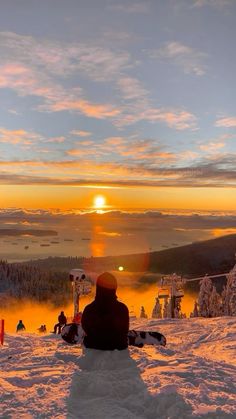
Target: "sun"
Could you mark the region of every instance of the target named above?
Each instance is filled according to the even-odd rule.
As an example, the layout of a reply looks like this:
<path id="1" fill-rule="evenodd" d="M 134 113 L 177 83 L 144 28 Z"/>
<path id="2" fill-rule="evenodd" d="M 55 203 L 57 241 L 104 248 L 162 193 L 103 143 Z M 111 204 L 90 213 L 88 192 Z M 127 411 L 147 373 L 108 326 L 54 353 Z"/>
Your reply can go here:
<path id="1" fill-rule="evenodd" d="M 94 197 L 94 207 L 98 209 L 104 208 L 104 207 L 106 203 L 106 201 L 105 197 L 101 195 L 98 195 Z"/>

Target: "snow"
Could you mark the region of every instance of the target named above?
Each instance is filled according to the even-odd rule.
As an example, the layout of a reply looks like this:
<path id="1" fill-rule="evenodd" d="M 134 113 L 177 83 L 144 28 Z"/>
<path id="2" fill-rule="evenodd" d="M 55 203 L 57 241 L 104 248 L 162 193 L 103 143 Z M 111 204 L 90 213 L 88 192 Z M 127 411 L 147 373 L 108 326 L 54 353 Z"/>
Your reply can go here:
<path id="1" fill-rule="evenodd" d="M 158 418 L 162 419 L 181 418 L 236 418 L 236 321 L 232 316 L 211 319 L 201 318 L 182 319 L 134 320 L 131 328 L 160 331 L 167 336 L 167 347 L 147 346 L 141 349 L 132 347 L 124 351 L 108 351 L 84 350 L 79 346 L 68 346 L 59 336 L 50 334 L 44 335 L 26 333 L 6 335 L 4 346 L 0 348 L 0 393 L 1 417 L 5 419 L 12 418 L 34 418 L 125 419 Z"/>

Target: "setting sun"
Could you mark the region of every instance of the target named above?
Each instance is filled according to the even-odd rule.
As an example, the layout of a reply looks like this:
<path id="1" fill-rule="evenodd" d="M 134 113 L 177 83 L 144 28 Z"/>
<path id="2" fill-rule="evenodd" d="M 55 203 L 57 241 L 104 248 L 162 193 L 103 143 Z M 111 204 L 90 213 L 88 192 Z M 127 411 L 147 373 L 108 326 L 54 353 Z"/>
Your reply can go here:
<path id="1" fill-rule="evenodd" d="M 103 208 L 105 205 L 106 201 L 104 196 L 100 195 L 96 196 L 95 195 L 94 202 L 94 207 L 97 208 Z"/>

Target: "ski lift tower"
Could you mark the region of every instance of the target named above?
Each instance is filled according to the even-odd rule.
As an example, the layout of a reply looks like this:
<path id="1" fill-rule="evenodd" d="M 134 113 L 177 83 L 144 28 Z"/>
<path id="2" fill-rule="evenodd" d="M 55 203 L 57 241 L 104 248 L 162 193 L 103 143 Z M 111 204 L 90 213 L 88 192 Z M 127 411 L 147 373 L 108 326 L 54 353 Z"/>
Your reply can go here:
<path id="1" fill-rule="evenodd" d="M 171 310 L 171 318 L 175 318 L 175 310 L 176 308 L 177 310 L 180 305 L 181 301 L 181 299 L 184 295 L 183 286 L 184 282 L 181 276 L 180 276 L 175 273 L 174 273 L 170 275 L 167 275 L 161 278 L 161 287 L 158 292 L 158 298 L 161 299 L 165 299 L 169 300 L 170 298 Z"/>
<path id="2" fill-rule="evenodd" d="M 85 273 L 83 269 L 72 269 L 69 274 L 69 278 L 72 284 L 73 295 L 74 311 L 74 317 L 73 322 L 80 322 L 81 314 L 79 311 L 79 300 L 81 295 L 86 295 L 90 294 L 92 286 L 91 283 L 86 277 Z"/>

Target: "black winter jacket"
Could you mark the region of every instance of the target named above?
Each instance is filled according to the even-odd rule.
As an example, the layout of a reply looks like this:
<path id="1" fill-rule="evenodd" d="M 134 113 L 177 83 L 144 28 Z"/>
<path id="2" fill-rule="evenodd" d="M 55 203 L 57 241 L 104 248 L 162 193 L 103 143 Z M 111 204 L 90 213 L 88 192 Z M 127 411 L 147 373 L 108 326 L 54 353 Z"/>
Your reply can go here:
<path id="1" fill-rule="evenodd" d="M 128 344 L 127 335 L 129 328 L 129 314 L 128 309 L 125 304 L 117 301 L 115 291 L 103 289 L 104 288 L 97 287 L 97 291 L 95 299 L 92 303 L 86 306 L 82 316 L 81 322 L 83 330 L 85 331 L 86 335 L 84 339 L 84 343 L 85 347 L 90 348 L 104 350 L 116 350 L 114 349 L 122 350 L 127 348 Z"/>
<path id="2" fill-rule="evenodd" d="M 59 324 L 63 325 L 67 323 L 67 319 L 65 315 L 64 314 L 61 314 L 58 316 L 58 320 Z"/>

